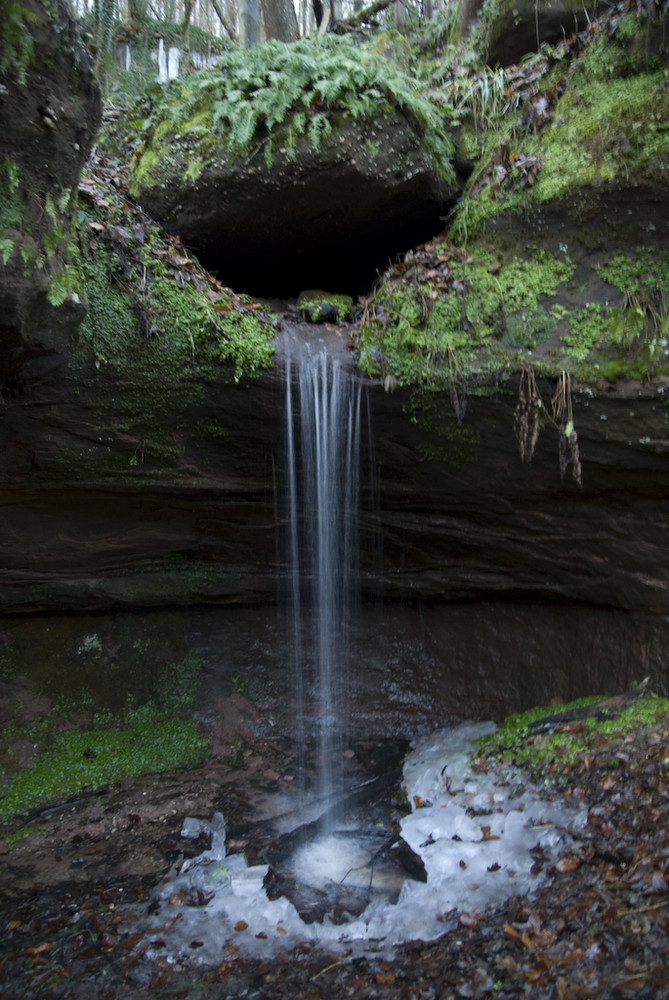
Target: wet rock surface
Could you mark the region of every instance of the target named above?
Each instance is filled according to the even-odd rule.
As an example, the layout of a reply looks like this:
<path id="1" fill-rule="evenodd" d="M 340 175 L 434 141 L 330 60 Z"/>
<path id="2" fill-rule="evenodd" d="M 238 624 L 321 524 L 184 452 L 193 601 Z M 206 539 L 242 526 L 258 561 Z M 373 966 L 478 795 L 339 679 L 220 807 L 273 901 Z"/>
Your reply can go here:
<path id="1" fill-rule="evenodd" d="M 470 397 L 463 427 L 458 426 L 447 392 L 432 394 L 432 426 L 411 422 L 411 394 L 370 383 L 363 402 L 373 434 L 363 462 L 360 566 L 354 585 L 363 603 L 355 629 L 358 705 L 374 717 L 378 734 L 412 735 L 421 724 L 426 702 L 438 718 L 462 718 L 474 703 L 495 715 L 540 701 L 550 679 L 553 693 L 567 699 L 596 690 L 622 689 L 650 673 L 659 692 L 665 690 L 669 592 L 665 552 L 668 404 L 662 383 L 574 394 L 574 419 L 581 447 L 582 487 L 559 474 L 557 435 L 550 426 L 541 433 L 532 465 L 521 463 L 513 433 L 515 398 L 506 388 L 496 396 Z M 29 383 L 8 402 L 1 432 L 5 452 L 0 593 L 3 611 L 20 615 L 74 613 L 71 636 L 34 618 L 32 640 L 15 638 L 16 622 L 6 619 L 6 638 L 21 660 L 38 643 L 43 661 L 64 657 L 73 666 L 81 637 L 99 631 L 110 651 L 124 639 L 114 636 L 120 610 L 140 612 L 142 635 L 167 639 L 164 608 L 184 608 L 179 655 L 186 635 L 216 672 L 224 659 L 229 675 L 253 676 L 275 711 L 286 691 L 287 625 L 268 626 L 279 621 L 290 574 L 276 546 L 281 534 L 275 499 L 285 447 L 283 367 L 280 358 L 276 373 L 255 383 L 202 385 L 128 425 L 128 396 L 119 373 L 74 380 L 65 371 Z M 304 326 L 303 337 L 346 355 L 348 327 Z M 243 604 L 257 608 L 256 624 L 241 624 L 234 609 Z M 142 442 L 148 442 L 143 460 L 130 464 Z M 160 455 L 159 445 L 172 448 L 170 462 Z M 109 616 L 96 622 L 85 617 L 97 611 Z"/>

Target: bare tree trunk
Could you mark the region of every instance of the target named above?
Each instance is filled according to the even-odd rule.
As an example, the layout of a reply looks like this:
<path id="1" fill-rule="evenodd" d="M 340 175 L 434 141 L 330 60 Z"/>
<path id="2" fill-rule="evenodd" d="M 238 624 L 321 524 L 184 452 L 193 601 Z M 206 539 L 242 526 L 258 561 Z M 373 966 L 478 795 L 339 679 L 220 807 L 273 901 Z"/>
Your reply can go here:
<path id="1" fill-rule="evenodd" d="M 115 0 L 95 0 L 93 9 L 94 21 L 94 37 L 97 48 L 95 63 L 95 72 L 101 88 L 104 92 L 107 87 L 107 63 L 113 40 L 114 28 Z"/>
<path id="2" fill-rule="evenodd" d="M 375 15 L 390 6 L 396 0 L 373 0 L 375 1 L 351 16 L 341 21 L 335 26 L 334 31 L 342 33 L 348 31 L 356 30 L 362 24 L 371 22 Z"/>
<path id="3" fill-rule="evenodd" d="M 239 26 L 240 42 L 245 49 L 248 49 L 260 39 L 260 4 L 259 0 L 241 0 L 239 18 Z"/>
<path id="4" fill-rule="evenodd" d="M 187 53 L 189 49 L 189 32 L 191 19 L 195 0 L 184 0 L 183 13 L 181 24 L 181 29 L 182 47 Z"/>
<path id="5" fill-rule="evenodd" d="M 403 0 L 395 0 L 394 7 L 394 14 L 395 26 L 399 29 L 405 26 L 406 16 L 406 8 Z"/>
<path id="6" fill-rule="evenodd" d="M 266 37 L 270 39 L 275 39 L 287 42 L 296 41 L 299 37 L 299 30 L 293 0 L 261 0 Z"/>
<path id="7" fill-rule="evenodd" d="M 146 28 L 145 21 L 147 13 L 147 0 L 128 0 L 127 5 L 127 17 L 125 23 L 128 34 L 132 38 L 141 38 L 144 34 Z"/>
<path id="8" fill-rule="evenodd" d="M 211 0 L 212 5 L 224 29 L 232 41 L 236 41 L 236 33 L 226 18 L 218 0 Z"/>
<path id="9" fill-rule="evenodd" d="M 323 20 L 324 12 L 322 0 L 312 0 L 312 7 L 317 29 L 320 29 L 321 24 Z"/>

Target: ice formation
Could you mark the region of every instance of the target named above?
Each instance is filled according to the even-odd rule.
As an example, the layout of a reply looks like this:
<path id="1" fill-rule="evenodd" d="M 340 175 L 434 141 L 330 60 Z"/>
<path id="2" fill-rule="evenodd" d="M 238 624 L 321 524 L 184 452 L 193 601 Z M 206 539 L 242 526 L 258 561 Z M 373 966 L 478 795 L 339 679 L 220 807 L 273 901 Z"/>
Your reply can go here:
<path id="1" fill-rule="evenodd" d="M 219 963 L 232 953 L 263 955 L 307 941 L 334 950 L 385 951 L 406 940 L 433 940 L 463 913 L 482 912 L 516 893 L 532 893 L 546 876 L 545 869 L 567 850 L 574 834 L 586 824 L 586 809 L 568 805 L 563 798 L 541 798 L 540 792 L 523 787 L 522 774 L 474 773 L 471 761 L 477 738 L 495 728 L 493 724 L 470 724 L 436 733 L 418 743 L 405 761 L 404 782 L 413 811 L 401 821 L 402 838 L 421 856 L 429 877 L 426 883 L 406 880 L 395 905 L 376 898 L 360 916 L 341 926 L 326 920 L 321 924 L 305 924 L 286 898 L 270 901 L 262 888 L 267 866 L 248 866 L 242 855 L 225 856 L 224 818 L 218 812 L 210 823 L 190 817 L 185 820 L 182 835 L 196 838 L 202 830 L 211 835 L 211 849 L 173 869 L 170 876 L 156 891 L 150 914 L 142 923 L 149 956 L 161 956 L 171 962 Z M 334 879 L 345 877 L 352 859 L 325 851 L 322 862 Z M 319 869 L 318 858 L 311 858 L 309 867 Z"/>

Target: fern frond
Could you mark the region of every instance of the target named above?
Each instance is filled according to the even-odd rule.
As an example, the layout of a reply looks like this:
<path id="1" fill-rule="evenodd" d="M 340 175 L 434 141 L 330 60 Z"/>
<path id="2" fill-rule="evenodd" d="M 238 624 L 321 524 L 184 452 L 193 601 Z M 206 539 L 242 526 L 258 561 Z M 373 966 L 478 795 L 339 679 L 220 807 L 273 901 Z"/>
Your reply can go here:
<path id="1" fill-rule="evenodd" d="M 308 138 L 315 150 L 320 148 L 321 139 L 325 136 L 331 133 L 332 129 L 331 125 L 327 118 L 322 114 L 315 114 L 309 121 L 307 132 Z"/>
<path id="2" fill-rule="evenodd" d="M 288 128 L 288 149 L 294 151 L 296 138 L 305 134 L 316 148 L 331 130 L 330 122 L 321 109 L 346 111 L 356 119 L 381 114 L 393 107 L 400 109 L 421 133 L 424 144 L 443 175 L 452 174 L 453 145 L 447 130 L 448 109 L 438 107 L 418 92 L 415 78 L 389 63 L 370 48 L 346 38 L 331 35 L 315 39 L 302 39 L 290 45 L 275 41 L 255 44 L 250 50 L 228 49 L 219 59 L 216 69 L 190 75 L 184 79 L 181 90 L 165 88 L 163 104 L 158 108 L 158 119 L 176 124 L 187 120 L 200 110 L 209 112 L 214 126 L 224 138 L 230 153 L 246 155 L 260 121 L 270 135 L 284 123 Z M 265 146 L 265 157 L 271 157 L 272 145 Z"/>

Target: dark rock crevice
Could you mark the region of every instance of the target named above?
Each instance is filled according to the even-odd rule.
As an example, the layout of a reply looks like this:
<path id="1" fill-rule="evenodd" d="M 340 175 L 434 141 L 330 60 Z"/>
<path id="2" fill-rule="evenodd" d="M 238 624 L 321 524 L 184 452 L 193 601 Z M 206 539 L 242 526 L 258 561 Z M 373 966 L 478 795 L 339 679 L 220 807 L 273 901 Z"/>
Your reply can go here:
<path id="1" fill-rule="evenodd" d="M 256 240 L 247 226 L 243 241 L 235 246 L 234 237 L 222 241 L 209 238 L 195 239 L 189 244 L 204 265 L 226 285 L 255 296 L 289 298 L 295 297 L 304 289 L 322 287 L 355 297 L 367 292 L 382 272 L 410 248 L 434 237 L 443 227 L 443 210 L 435 208 L 434 204 L 414 205 L 410 217 L 399 219 L 391 217 L 362 227 L 354 226 L 345 232 L 335 219 L 337 205 L 326 211 L 309 225 L 291 228 L 288 221 L 286 231 L 271 239 L 267 233 L 258 233 Z"/>

